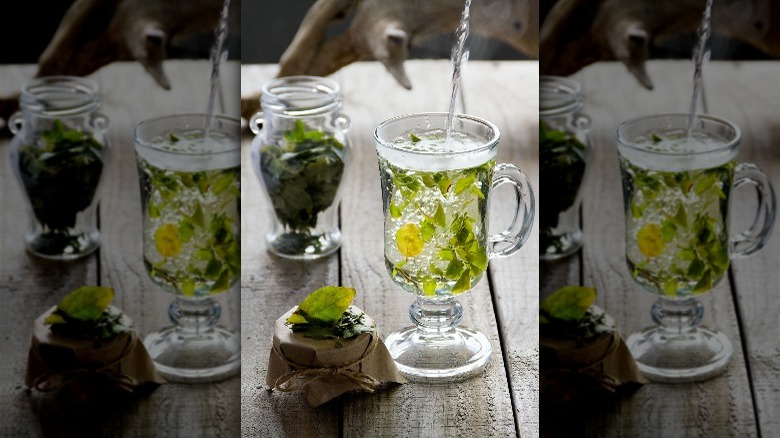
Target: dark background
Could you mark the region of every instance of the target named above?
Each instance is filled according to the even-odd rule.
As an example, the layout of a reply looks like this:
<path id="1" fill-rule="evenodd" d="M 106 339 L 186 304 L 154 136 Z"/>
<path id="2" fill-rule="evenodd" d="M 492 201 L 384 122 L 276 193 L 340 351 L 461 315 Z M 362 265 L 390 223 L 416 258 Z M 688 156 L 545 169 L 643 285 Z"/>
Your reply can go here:
<path id="1" fill-rule="evenodd" d="M 2 0 L 0 15 L 4 20 L 3 26 L 0 26 L 0 41 L 3 45 L 0 49 L 0 64 L 35 64 L 55 33 L 65 13 L 76 0 Z M 214 38 L 213 31 L 189 37 L 179 45 L 168 47 L 168 59 L 208 59 Z M 240 60 L 240 29 L 230 29 L 231 34 L 226 41 L 229 59 Z M 231 3 L 239 3 L 243 0 L 231 0 Z M 172 1 L 170 0 L 152 0 L 156 1 Z"/>
<path id="2" fill-rule="evenodd" d="M 241 59 L 243 63 L 276 63 L 292 39 L 305 13 L 315 0 L 230 0 L 234 2 L 242 2 L 241 29 L 231 29 L 237 33 L 228 37 L 229 59 Z M 74 0 L 43 1 L 39 0 L 5 0 L 0 12 L 7 22 L 0 29 L 0 39 L 3 45 L 0 49 L 0 64 L 34 64 L 53 36 L 61 19 Z M 712 59 L 770 59 L 767 55 L 746 44 L 714 34 L 711 41 Z M 526 59 L 527 55 L 496 41 L 482 39 L 472 33 L 469 38 L 470 59 Z M 690 58 L 696 34 L 691 33 L 670 39 L 662 44 L 651 46 L 651 56 L 655 58 Z M 208 58 L 214 34 L 206 33 L 191 37 L 180 45 L 169 48 L 169 58 Z M 454 33 L 429 40 L 412 49 L 411 58 L 449 58 L 454 39 Z M 542 22 L 556 0 L 540 0 L 540 18 Z"/>
<path id="3" fill-rule="evenodd" d="M 713 33 L 710 38 L 711 59 L 730 60 L 750 60 L 773 59 L 764 53 L 745 43 Z M 662 58 L 679 59 L 692 58 L 692 53 L 696 40 L 695 31 L 670 38 L 661 43 L 651 44 L 650 53 L 650 58 Z M 540 0 L 540 23 L 544 23 L 545 18 L 557 0 Z M 672 1 L 676 0 L 644 0 L 649 2 Z M 701 0 L 703 12 L 706 0 Z"/>
<path id="4" fill-rule="evenodd" d="M 242 32 L 241 59 L 243 64 L 268 63 L 277 63 L 286 48 L 292 40 L 306 12 L 316 0 L 242 0 Z M 471 33 L 468 40 L 470 51 L 469 59 L 498 59 L 502 60 L 527 59 L 527 54 L 522 53 L 498 41 L 485 39 Z M 427 40 L 421 45 L 413 47 L 410 53 L 410 59 L 434 59 L 449 58 L 454 39 L 454 28 L 452 33 Z"/>

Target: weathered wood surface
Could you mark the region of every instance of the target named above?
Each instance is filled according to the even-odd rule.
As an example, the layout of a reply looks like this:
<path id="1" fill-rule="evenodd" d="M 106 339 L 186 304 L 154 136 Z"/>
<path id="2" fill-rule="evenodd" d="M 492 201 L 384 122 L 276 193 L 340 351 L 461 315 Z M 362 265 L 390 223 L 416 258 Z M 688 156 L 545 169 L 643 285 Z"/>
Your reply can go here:
<path id="1" fill-rule="evenodd" d="M 696 384 L 647 384 L 632 395 L 607 405 L 600 404 L 576 413 L 565 424 L 555 413 L 542 411 L 542 436 L 555 436 L 563 432 L 580 436 L 770 436 L 777 431 L 778 383 L 778 306 L 774 299 L 777 272 L 778 246 L 773 240 L 763 251 L 748 259 L 734 262 L 729 276 L 716 288 L 701 299 L 705 307 L 704 325 L 717 327 L 729 336 L 736 351 L 729 368 L 722 376 Z M 542 298 L 564 284 L 581 284 L 596 287 L 599 295 L 597 303 L 614 317 L 623 336 L 652 324 L 648 314 L 654 297 L 632 281 L 625 263 L 623 201 L 614 133 L 619 123 L 631 117 L 662 112 L 685 112 L 690 105 L 692 64 L 684 61 L 653 61 L 647 66 L 657 85 L 654 91 L 646 91 L 617 63 L 597 63 L 574 76 L 582 85 L 586 112 L 593 118 L 592 138 L 596 155 L 585 194 L 583 206 L 584 249 L 579 256 L 554 264 L 543 263 L 541 280 Z M 705 68 L 704 111 L 727 118 L 741 127 L 744 135 L 739 160 L 756 160 L 768 172 L 777 174 L 777 155 L 769 148 L 778 130 L 776 118 L 779 102 L 776 80 L 779 69 L 776 63 L 750 63 L 712 62 Z M 732 212 L 746 211 L 755 204 L 751 193 L 733 197 Z M 736 229 L 740 222 L 736 217 L 732 224 Z"/>
<path id="2" fill-rule="evenodd" d="M 164 91 L 135 63 L 115 63 L 92 76 L 100 86 L 103 112 L 110 118 L 109 139 L 112 155 L 102 190 L 100 208 L 102 245 L 98 253 L 76 263 L 52 263 L 39 261 L 25 253 L 22 237 L 27 221 L 21 189 L 11 174 L 8 160 L 9 138 L 0 139 L 0 193 L 2 204 L 0 271 L 0 323 L 2 327 L 0 374 L 0 436 L 239 436 L 239 377 L 212 384 L 165 384 L 146 397 L 84 407 L 61 404 L 56 397 L 27 392 L 22 384 L 32 321 L 71 290 L 84 284 L 99 284 L 112 287 L 117 291 L 113 302 L 132 318 L 140 335 L 167 325 L 167 307 L 173 297 L 161 290 L 149 280 L 142 263 L 140 198 L 133 147 L 132 130 L 137 123 L 149 117 L 180 112 L 204 112 L 207 104 L 210 72 L 208 61 L 172 61 L 165 65 L 175 84 L 171 91 Z M 9 66 L 0 68 L 2 95 L 16 90 L 31 75 L 35 68 Z M 238 328 L 239 304 L 237 288 L 219 298 L 223 308 L 222 325 Z M 237 66 L 229 66 L 234 75 L 226 75 L 222 92 L 238 94 Z M 225 100 L 237 101 L 237 97 L 224 96 Z"/>
<path id="3" fill-rule="evenodd" d="M 780 303 L 777 286 L 780 282 L 778 263 L 780 259 L 780 230 L 775 226 L 774 235 L 762 251 L 747 259 L 734 261 L 732 265 L 732 274 L 741 330 L 751 377 L 751 384 L 760 434 L 766 437 L 780 434 L 780 370 Z M 777 147 L 780 136 L 780 89 L 778 83 L 780 76 L 780 65 L 776 62 L 749 62 L 723 65 L 716 62 L 706 73 L 706 95 L 709 112 L 733 121 L 740 126 L 743 138 L 739 160 L 758 164 L 768 175 L 776 190 L 780 190 L 780 154 Z M 751 189 L 739 192 L 733 213 L 743 213 L 733 219 L 732 226 L 741 231 L 754 217 L 747 212 L 754 211 L 755 201 Z"/>
<path id="4" fill-rule="evenodd" d="M 463 383 L 443 386 L 406 384 L 374 395 L 350 394 L 317 408 L 310 408 L 301 394 L 274 394 L 266 390 L 264 378 L 272 334 L 271 322 L 320 285 L 338 282 L 358 289 L 356 303 L 377 321 L 381 336 L 408 324 L 408 308 L 413 299 L 393 284 L 383 266 L 381 195 L 373 136 L 374 128 L 387 118 L 404 113 L 445 110 L 448 104 L 451 65 L 444 61 L 417 61 L 408 63 L 409 75 L 415 78 L 415 89 L 409 92 L 396 84 L 379 63 L 356 63 L 333 75 L 342 87 L 344 111 L 352 120 L 350 132 L 354 155 L 341 206 L 343 246 L 339 254 L 315 264 L 296 264 L 268 255 L 263 239 L 270 207 L 248 165 L 244 162 L 244 225 L 251 218 L 252 224 L 244 227 L 242 290 L 243 369 L 242 382 L 242 434 L 246 436 L 302 436 L 314 429 L 321 436 L 536 436 L 538 419 L 535 376 L 538 365 L 536 345 L 537 275 L 535 238 L 521 251 L 525 256 L 490 264 L 490 280 L 483 280 L 474 291 L 461 299 L 465 310 L 463 325 L 478 328 L 492 340 L 495 354 L 485 374 Z M 512 141 L 528 143 L 518 151 L 534 150 L 538 103 L 533 92 L 523 93 L 521 84 L 503 93 L 489 88 L 515 80 L 537 89 L 536 63 L 485 64 L 474 62 L 469 64 L 463 92 L 467 112 L 494 119 L 504 134 L 502 160 L 513 160 L 536 179 L 536 154 L 512 151 Z M 276 65 L 242 66 L 242 95 L 250 95 L 276 74 Z M 506 107 L 518 107 L 515 120 L 490 106 Z"/>

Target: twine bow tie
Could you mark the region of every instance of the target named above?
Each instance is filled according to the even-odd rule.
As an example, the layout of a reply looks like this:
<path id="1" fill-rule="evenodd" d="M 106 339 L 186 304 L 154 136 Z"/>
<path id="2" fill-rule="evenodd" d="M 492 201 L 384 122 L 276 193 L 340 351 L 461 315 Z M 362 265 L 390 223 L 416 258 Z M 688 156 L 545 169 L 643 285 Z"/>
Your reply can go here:
<path id="1" fill-rule="evenodd" d="M 136 379 L 122 372 L 119 364 L 133 349 L 137 341 L 137 338 L 134 333 L 128 340 L 121 353 L 113 360 L 99 366 L 89 367 L 65 368 L 54 371 L 49 371 L 37 377 L 33 383 L 32 387 L 42 392 L 46 392 L 58 389 L 82 376 L 88 376 L 101 375 L 115 382 L 119 388 L 128 391 L 132 391 L 133 387 L 136 383 Z M 41 360 L 40 354 L 34 349 L 33 352 Z"/>
<path id="2" fill-rule="evenodd" d="M 375 388 L 380 382 L 375 378 L 363 372 L 361 362 L 373 352 L 378 342 L 378 338 L 372 335 L 369 344 L 361 357 L 356 360 L 336 366 L 328 367 L 306 367 L 288 360 L 275 344 L 272 347 L 274 352 L 289 366 L 295 370 L 277 378 L 274 384 L 274 389 L 284 392 L 290 392 L 302 389 L 312 382 L 324 376 L 340 376 L 352 382 L 364 390 L 369 392 L 373 392 Z M 357 370 L 350 369 L 351 367 L 360 364 Z"/>

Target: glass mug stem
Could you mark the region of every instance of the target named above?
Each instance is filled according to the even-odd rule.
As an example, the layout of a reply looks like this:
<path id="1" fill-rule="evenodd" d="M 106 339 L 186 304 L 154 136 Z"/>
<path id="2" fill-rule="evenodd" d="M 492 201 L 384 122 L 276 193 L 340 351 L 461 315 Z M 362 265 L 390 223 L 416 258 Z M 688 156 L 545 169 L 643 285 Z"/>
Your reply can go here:
<path id="1" fill-rule="evenodd" d="M 512 186 L 515 194 L 516 206 L 513 219 L 508 228 L 497 234 L 489 236 L 488 253 L 488 258 L 493 259 L 507 257 L 517 252 L 527 240 L 533 225 L 535 206 L 535 201 L 530 180 L 522 170 L 515 165 L 504 163 L 500 163 L 495 166 L 495 172 L 492 186 L 493 190 L 503 185 L 508 184 Z"/>

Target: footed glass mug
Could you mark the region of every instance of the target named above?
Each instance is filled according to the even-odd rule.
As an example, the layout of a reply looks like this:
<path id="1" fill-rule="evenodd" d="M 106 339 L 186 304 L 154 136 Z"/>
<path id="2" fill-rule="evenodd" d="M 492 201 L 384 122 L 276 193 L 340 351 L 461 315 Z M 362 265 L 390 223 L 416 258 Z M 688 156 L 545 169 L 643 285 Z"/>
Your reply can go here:
<path id="1" fill-rule="evenodd" d="M 698 326 L 703 314 L 703 306 L 696 297 L 713 289 L 726 275 L 731 259 L 745 257 L 761 249 L 771 234 L 775 215 L 775 193 L 766 175 L 756 165 L 736 162 L 741 136 L 739 128 L 726 120 L 703 114 L 695 120 L 691 140 L 687 140 L 686 130 L 688 114 L 659 114 L 625 121 L 617 129 L 617 142 L 622 176 L 626 223 L 626 259 L 630 273 L 636 282 L 649 291 L 659 295 L 650 312 L 656 325 L 628 336 L 627 343 L 642 372 L 652 380 L 668 382 L 688 382 L 708 379 L 725 370 L 733 353 L 731 343 L 723 332 Z M 737 234 L 730 233 L 728 214 L 732 190 L 746 184 L 754 186 L 758 196 L 758 209 L 754 222 L 748 230 Z"/>
<path id="2" fill-rule="evenodd" d="M 517 252 L 529 237 L 534 215 L 534 197 L 528 177 L 515 165 L 495 163 L 500 133 L 494 124 L 472 116 L 457 114 L 453 117 L 452 137 L 448 142 L 443 138 L 447 113 L 419 113 L 392 118 L 380 124 L 374 132 L 382 187 L 384 222 L 384 252 L 387 271 L 398 286 L 417 297 L 409 311 L 414 325 L 388 335 L 386 344 L 401 372 L 412 380 L 432 380 L 453 381 L 469 377 L 482 370 L 489 360 L 492 348 L 486 336 L 472 329 L 458 327 L 464 310 L 455 297 L 472 289 L 484 275 L 490 259 L 509 256 Z M 488 214 L 492 189 L 505 184 L 514 188 L 516 203 L 512 224 L 499 234 L 489 235 Z"/>
<path id="3" fill-rule="evenodd" d="M 27 251 L 42 258 L 58 260 L 72 260 L 87 256 L 100 246 L 97 211 L 98 192 L 109 157 L 109 148 L 106 133 L 109 119 L 100 112 L 100 98 L 97 83 L 84 78 L 64 76 L 34 78 L 22 87 L 19 103 L 22 111 L 10 117 L 9 128 L 16 135 L 11 144 L 11 164 L 25 192 L 31 219 L 25 238 Z"/>
<path id="4" fill-rule="evenodd" d="M 151 279 L 164 290 L 176 296 L 168 311 L 169 318 L 174 325 L 149 334 L 144 343 L 159 372 L 170 381 L 201 382 L 215 381 L 237 374 L 240 368 L 240 340 L 238 332 L 217 326 L 221 315 L 221 306 L 211 297 L 233 290 L 240 277 L 240 121 L 226 116 L 215 115 L 207 134 L 204 130 L 206 114 L 179 114 L 148 119 L 135 126 L 134 135 L 143 211 L 143 253 L 144 265 Z"/>

